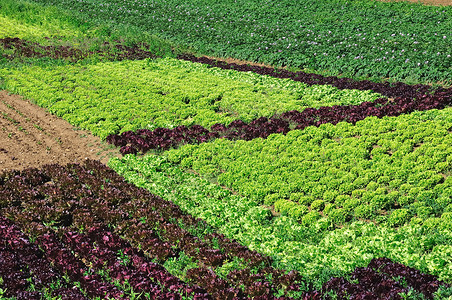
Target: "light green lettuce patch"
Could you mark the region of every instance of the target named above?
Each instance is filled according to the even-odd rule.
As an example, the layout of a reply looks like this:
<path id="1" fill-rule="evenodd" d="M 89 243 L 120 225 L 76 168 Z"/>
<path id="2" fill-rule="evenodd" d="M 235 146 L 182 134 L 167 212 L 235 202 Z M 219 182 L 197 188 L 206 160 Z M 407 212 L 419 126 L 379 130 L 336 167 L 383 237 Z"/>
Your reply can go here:
<path id="1" fill-rule="evenodd" d="M 382 224 L 378 225 L 372 222 L 355 221 L 335 229 L 327 219 L 322 218 L 307 226 L 288 216 L 273 217 L 270 209 L 247 197 L 238 195 L 192 173 L 188 172 L 169 162 L 166 158 L 152 155 L 141 157 L 127 155 L 122 158 L 114 158 L 109 161 L 109 166 L 132 183 L 177 204 L 186 212 L 202 219 L 228 237 L 239 241 L 251 249 L 270 256 L 275 260 L 275 267 L 297 270 L 318 288 L 332 276 L 341 276 L 359 267 L 366 266 L 373 257 L 386 257 L 407 265 L 438 276 L 443 280 L 452 280 L 450 255 L 452 248 L 452 235 L 450 230 L 428 227 L 424 225 L 409 224 L 396 228 Z"/>
<path id="2" fill-rule="evenodd" d="M 382 95 L 368 91 L 352 91 L 342 90 L 329 86 L 308 86 L 303 83 L 231 71 L 212 69 L 205 65 L 165 58 L 153 60 L 110 62 L 91 64 L 81 64 L 62 66 L 24 66 L 20 68 L 0 69 L 0 75 L 3 79 L 5 87 L 11 91 L 31 99 L 41 106 L 68 121 L 73 125 L 86 129 L 103 138 L 111 134 L 144 128 L 169 127 L 198 124 L 208 128 L 215 123 L 228 124 L 238 118 L 247 122 L 260 117 L 268 117 L 292 110 L 302 110 L 307 107 L 327 106 L 345 104 L 354 104 L 366 101 L 373 101 Z"/>

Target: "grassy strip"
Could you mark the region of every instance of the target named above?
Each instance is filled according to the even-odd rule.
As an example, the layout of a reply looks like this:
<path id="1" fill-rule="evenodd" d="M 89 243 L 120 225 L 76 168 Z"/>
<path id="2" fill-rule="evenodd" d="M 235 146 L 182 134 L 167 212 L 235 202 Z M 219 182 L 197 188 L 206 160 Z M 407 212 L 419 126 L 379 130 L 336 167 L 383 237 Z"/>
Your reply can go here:
<path id="1" fill-rule="evenodd" d="M 30 1 L 16 0 L 4 0 L 0 5 L 0 16 L 5 21 L 5 25 L 2 29 L 2 33 L 0 37 L 17 37 L 22 38 L 45 45 L 59 45 L 70 46 L 87 51 L 92 51 L 100 49 L 105 42 L 113 43 L 118 42 L 127 46 L 146 44 L 149 51 L 159 56 L 174 56 L 173 51 L 177 52 L 176 47 L 167 42 L 162 39 L 137 29 L 133 26 L 128 26 L 122 23 L 114 24 L 109 24 L 106 22 L 96 23 L 92 18 L 84 19 L 80 18 L 79 14 L 54 6 L 45 5 Z"/>
<path id="2" fill-rule="evenodd" d="M 4 0 L 0 6 L 0 19 L 3 25 L 0 31 L 0 38 L 15 37 L 29 40 L 35 42 L 39 42 L 47 44 L 52 40 L 68 41 L 77 39 L 81 40 L 86 39 L 95 35 L 95 29 L 91 29 L 87 22 L 78 22 L 62 10 L 55 7 L 46 7 L 41 5 L 11 0 Z"/>
<path id="3" fill-rule="evenodd" d="M 340 90 L 329 86 L 308 86 L 302 83 L 227 70 L 211 69 L 204 65 L 170 59 L 130 61 L 54 67 L 26 67 L 14 69 L 9 68 L 0 70 L 6 88 L 34 100 L 38 104 L 75 125 L 88 130 L 103 138 L 110 134 L 142 128 L 170 127 L 197 124 L 208 126 L 218 123 L 227 124 L 238 118 L 248 121 L 261 116 L 270 116 L 293 109 L 301 110 L 305 107 L 354 103 L 375 100 L 380 95 L 367 91 Z"/>
<path id="4" fill-rule="evenodd" d="M 33 40 L 43 40 L 43 37 L 52 37 L 56 36 L 68 38 L 68 37 L 76 35 L 81 33 L 74 30 L 73 31 L 61 28 L 54 25 L 47 29 L 45 26 L 39 26 L 27 24 L 7 16 L 0 16 L 0 22 L 3 25 L 0 29 L 0 38 L 12 37 L 16 37 L 24 39 Z"/>

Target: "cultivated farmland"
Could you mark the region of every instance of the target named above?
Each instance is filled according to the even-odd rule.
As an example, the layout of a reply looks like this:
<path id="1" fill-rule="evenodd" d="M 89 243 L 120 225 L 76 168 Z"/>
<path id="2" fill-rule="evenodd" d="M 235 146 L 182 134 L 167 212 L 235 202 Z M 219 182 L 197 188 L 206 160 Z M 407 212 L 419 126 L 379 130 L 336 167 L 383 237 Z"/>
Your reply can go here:
<path id="1" fill-rule="evenodd" d="M 216 1 L 104 0 L 3 0 L 0 4 L 0 170 L 0 299 L 447 299 L 452 297 L 452 7 L 364 0 L 306 1 L 302 2 L 239 0 Z"/>

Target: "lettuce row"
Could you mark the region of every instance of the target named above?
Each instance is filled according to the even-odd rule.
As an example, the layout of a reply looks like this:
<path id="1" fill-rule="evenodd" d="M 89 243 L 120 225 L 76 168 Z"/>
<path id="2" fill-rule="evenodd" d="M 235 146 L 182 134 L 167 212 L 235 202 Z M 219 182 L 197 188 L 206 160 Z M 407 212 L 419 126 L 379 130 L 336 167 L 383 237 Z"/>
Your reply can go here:
<path id="1" fill-rule="evenodd" d="M 172 161 L 184 167 L 193 169 L 203 175 L 217 178 L 218 182 L 262 204 L 273 205 L 279 212 L 293 216 L 308 224 L 324 216 L 335 225 L 345 224 L 352 219 L 376 219 L 383 221 L 387 219 L 387 213 L 395 212 L 387 221 L 396 225 L 411 222 L 426 221 L 430 218 L 439 218 L 443 214 L 451 211 L 451 171 L 452 155 L 450 130 L 452 126 L 451 107 L 441 111 L 418 112 L 397 117 L 385 117 L 381 119 L 370 117 L 358 122 L 354 125 L 342 122 L 335 126 L 328 124 L 291 131 L 285 135 L 271 135 L 265 140 L 260 138 L 249 141 L 230 141 L 223 139 L 197 145 L 188 145 L 163 153 Z M 451 226 L 450 222 L 441 222 L 442 226 Z M 431 219 L 427 222 L 438 222 Z"/>
<path id="2" fill-rule="evenodd" d="M 203 219 L 228 237 L 236 239 L 248 247 L 273 258 L 276 266 L 286 269 L 298 270 L 309 283 L 318 288 L 333 276 L 340 276 L 349 273 L 357 267 L 365 267 L 374 257 L 387 257 L 404 264 L 438 276 L 443 280 L 450 280 L 452 276 L 448 270 L 448 258 L 452 250 L 450 230 L 415 223 L 402 225 L 397 228 L 383 224 L 378 225 L 373 222 L 357 221 L 350 222 L 336 229 L 327 218 L 312 218 L 309 224 L 300 224 L 294 217 L 275 214 L 270 207 L 261 204 L 260 200 L 238 195 L 215 184 L 215 178 L 204 179 L 195 174 L 187 172 L 160 156 L 148 155 L 141 157 L 127 155 L 122 158 L 110 159 L 109 165 L 129 181 L 175 203 L 188 213 Z"/>
<path id="3" fill-rule="evenodd" d="M 256 297 L 268 294 L 271 299 L 291 293 L 301 293 L 305 286 L 300 284 L 300 274 L 294 271 L 290 272 L 272 267 L 270 258 L 247 248 L 239 243 L 215 232 L 213 228 L 200 219 L 185 213 L 174 204 L 126 182 L 116 173 L 97 161 L 87 160 L 85 164 L 47 165 L 40 169 L 31 168 L 23 171 L 11 171 L 0 174 L 0 213 L 10 219 L 33 240 L 39 240 L 42 248 L 50 247 L 48 256 L 61 272 L 67 272 L 72 281 L 79 281 L 92 293 L 103 293 L 106 289 L 116 294 L 122 291 L 111 290 L 111 283 L 126 292 L 126 296 L 137 290 L 150 293 L 191 295 L 195 293 L 208 299 L 226 299 L 232 295 Z M 113 253 L 122 251 L 122 260 L 128 268 L 124 268 L 116 261 L 121 257 Z M 104 286 L 104 290 L 96 290 L 96 285 Z M 78 257 L 73 257 L 72 251 L 76 251 Z M 126 262 L 134 262 L 132 267 Z M 153 277 L 150 282 L 146 277 Z M 90 244 L 97 247 L 86 246 Z"/>
<path id="4" fill-rule="evenodd" d="M 227 74 L 232 72 L 216 70 L 213 74 L 207 71 L 207 66 L 199 65 L 195 68 L 188 62 L 170 59 L 161 60 L 129 61 L 54 67 L 25 67 L 17 69 L 1 69 L 0 73 L 7 89 L 33 100 L 38 104 L 76 126 L 86 129 L 103 138 L 110 134 L 139 129 L 153 129 L 157 127 L 170 127 L 198 124 L 208 127 L 216 123 L 228 124 L 239 118 L 247 122 L 262 116 L 268 116 L 294 109 L 301 110 L 306 107 L 373 101 L 380 95 L 367 91 L 347 91 L 327 86 L 307 86 L 301 83 L 291 83 L 286 80 L 267 78 L 260 85 L 246 82 L 251 75 L 235 74 L 229 78 Z M 216 76 L 218 72 L 225 72 L 224 77 Z"/>

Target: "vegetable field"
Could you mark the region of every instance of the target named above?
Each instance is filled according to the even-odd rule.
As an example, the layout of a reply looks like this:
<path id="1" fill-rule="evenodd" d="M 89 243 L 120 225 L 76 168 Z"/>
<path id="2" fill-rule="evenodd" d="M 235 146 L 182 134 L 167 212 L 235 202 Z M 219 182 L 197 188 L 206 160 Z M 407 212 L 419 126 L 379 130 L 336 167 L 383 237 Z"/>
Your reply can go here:
<path id="1" fill-rule="evenodd" d="M 0 158 L 0 299 L 420 299 L 452 299 L 452 6 L 431 6 L 401 2 L 324 0 L 298 2 L 241 0 L 230 1 L 90 0 L 2 0 L 0 8 Z"/>

